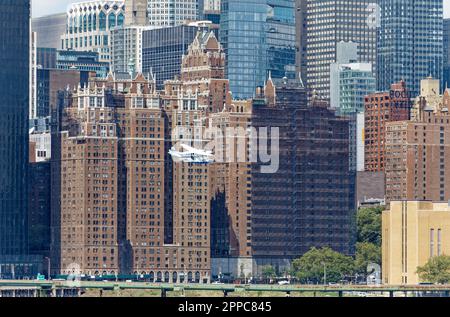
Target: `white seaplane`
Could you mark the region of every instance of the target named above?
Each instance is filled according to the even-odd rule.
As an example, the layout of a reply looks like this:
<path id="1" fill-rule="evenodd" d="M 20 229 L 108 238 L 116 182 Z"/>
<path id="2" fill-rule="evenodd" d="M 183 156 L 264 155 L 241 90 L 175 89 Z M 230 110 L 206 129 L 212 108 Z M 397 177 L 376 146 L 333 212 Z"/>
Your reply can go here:
<path id="1" fill-rule="evenodd" d="M 212 151 L 208 151 L 200 150 L 196 149 L 182 143 L 181 146 L 184 151 L 183 152 L 177 151 L 174 146 L 169 152 L 175 162 L 195 163 L 198 164 L 208 164 L 214 162 L 214 157 Z"/>

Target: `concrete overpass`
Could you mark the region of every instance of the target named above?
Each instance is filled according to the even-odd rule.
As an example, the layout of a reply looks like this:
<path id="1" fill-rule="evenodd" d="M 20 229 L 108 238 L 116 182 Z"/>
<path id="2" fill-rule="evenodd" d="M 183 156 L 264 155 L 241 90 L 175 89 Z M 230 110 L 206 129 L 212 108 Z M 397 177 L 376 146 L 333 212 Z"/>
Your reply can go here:
<path id="1" fill-rule="evenodd" d="M 450 285 L 441 286 L 437 285 L 397 286 L 359 286 L 345 285 L 341 286 L 305 285 L 286 285 L 282 286 L 276 285 L 232 285 L 225 284 L 221 285 L 209 284 L 159 284 L 135 282 L 98 282 L 76 281 L 40 281 L 18 280 L 0 280 L 0 297 L 6 290 L 8 297 L 13 290 L 18 294 L 33 294 L 25 297 L 76 297 L 80 295 L 82 290 L 90 289 L 105 290 L 155 290 L 160 291 L 162 297 L 166 297 L 168 292 L 179 291 L 215 291 L 223 293 L 225 297 L 232 293 L 252 292 L 263 293 L 283 293 L 289 296 L 294 293 L 307 293 L 315 295 L 320 294 L 331 294 L 335 296 L 343 297 L 347 293 L 355 293 L 376 294 L 393 297 L 399 293 L 404 295 L 421 293 L 426 292 L 438 292 L 444 296 L 450 297 Z"/>

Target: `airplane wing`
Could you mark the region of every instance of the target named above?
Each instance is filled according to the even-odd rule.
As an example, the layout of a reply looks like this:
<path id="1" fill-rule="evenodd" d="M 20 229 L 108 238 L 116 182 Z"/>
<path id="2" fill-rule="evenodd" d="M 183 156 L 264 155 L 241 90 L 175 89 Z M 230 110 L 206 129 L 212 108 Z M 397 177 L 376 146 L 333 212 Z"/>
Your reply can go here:
<path id="1" fill-rule="evenodd" d="M 208 151 L 200 150 L 196 149 L 185 144 L 181 144 L 181 147 L 185 150 L 190 153 L 198 154 L 199 155 L 212 156 L 212 151 Z"/>

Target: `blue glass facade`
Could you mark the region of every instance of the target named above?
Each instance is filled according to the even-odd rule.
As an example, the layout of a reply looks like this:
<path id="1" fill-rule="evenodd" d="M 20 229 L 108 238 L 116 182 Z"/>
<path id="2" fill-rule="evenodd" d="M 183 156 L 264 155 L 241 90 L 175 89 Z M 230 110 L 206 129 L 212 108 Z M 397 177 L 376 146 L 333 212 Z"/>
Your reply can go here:
<path id="1" fill-rule="evenodd" d="M 56 68 L 62 70 L 77 70 L 83 72 L 95 72 L 97 77 L 101 78 L 105 78 L 109 71 L 109 63 L 105 62 L 101 62 L 99 58 L 99 53 L 91 51 L 81 51 L 65 50 L 63 51 L 57 51 L 56 60 Z"/>
<path id="2" fill-rule="evenodd" d="M 378 68 L 378 90 L 385 91 L 390 89 L 391 84 L 404 79 L 411 92 L 413 97 L 418 95 L 420 91 L 420 81 L 431 75 L 435 78 L 443 79 L 443 0 L 408 0 L 404 1 L 392 0 L 380 0 L 381 14 L 381 25 L 378 38 L 378 56 L 377 60 Z"/>
<path id="3" fill-rule="evenodd" d="M 444 85 L 441 87 L 450 87 L 450 19 L 445 19 L 444 22 L 444 61 L 443 59 L 444 67 L 444 72 L 443 79 Z"/>
<path id="4" fill-rule="evenodd" d="M 286 76 L 286 66 L 295 64 L 296 45 L 295 30 L 295 19 L 294 0 L 222 0 L 221 17 L 220 40 L 227 56 L 226 74 L 230 82 L 231 90 L 235 98 L 248 98 L 253 97 L 257 86 L 263 86 L 270 72 L 274 81 Z"/>
<path id="5" fill-rule="evenodd" d="M 182 56 L 187 53 L 189 46 L 194 40 L 199 28 L 195 26 L 183 25 L 178 26 L 148 30 L 143 31 L 142 40 L 142 69 L 144 74 L 153 73 L 156 78 L 157 88 L 162 89 L 166 80 L 172 80 L 180 75 L 181 68 Z"/>
<path id="6" fill-rule="evenodd" d="M 295 9 L 295 1 L 291 0 L 267 0 L 268 8 L 268 13 L 266 26 L 267 46 L 268 68 L 275 82 L 279 79 L 281 79 L 286 76 L 289 71 L 286 67 L 290 65 L 294 68 L 296 60 L 296 48 Z"/>
<path id="7" fill-rule="evenodd" d="M 226 72 L 227 77 L 230 81 L 230 88 L 235 98 L 248 98 L 254 96 L 256 86 L 263 86 L 267 75 L 267 46 L 265 32 L 265 26 L 267 14 L 267 6 L 265 2 L 260 0 L 224 0 L 221 4 L 221 12 L 220 41 L 223 47 L 227 57 Z"/>
<path id="8" fill-rule="evenodd" d="M 27 253 L 27 215 L 28 207 L 27 178 L 28 156 L 28 128 L 29 94 L 29 40 L 30 0 L 1 0 L 0 5 L 0 20 L 2 26 L 0 32 L 0 62 L 2 69 L 0 73 L 0 116 L 0 263 L 13 262 L 20 262 L 19 258 Z"/>

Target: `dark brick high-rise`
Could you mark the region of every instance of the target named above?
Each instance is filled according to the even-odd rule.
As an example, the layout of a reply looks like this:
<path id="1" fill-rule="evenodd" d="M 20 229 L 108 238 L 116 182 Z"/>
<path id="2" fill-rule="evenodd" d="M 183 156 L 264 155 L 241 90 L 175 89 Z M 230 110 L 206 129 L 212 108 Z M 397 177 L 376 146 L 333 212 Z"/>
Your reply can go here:
<path id="1" fill-rule="evenodd" d="M 349 171 L 349 120 L 338 117 L 329 109 L 327 103 L 313 99 L 312 103 L 308 106 L 306 90 L 295 83 L 287 83 L 275 88 L 270 80 L 265 88 L 254 101 L 252 121 L 253 127 L 279 127 L 280 168 L 275 174 L 261 174 L 259 163 L 252 166 L 252 251 L 258 267 L 269 264 L 281 269 L 288 266 L 290 261 L 301 256 L 312 248 L 328 246 L 339 252 L 351 255 L 354 251 L 354 241 L 355 181 L 353 173 Z"/>

